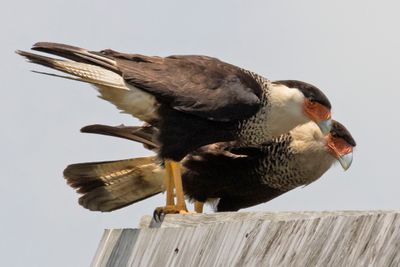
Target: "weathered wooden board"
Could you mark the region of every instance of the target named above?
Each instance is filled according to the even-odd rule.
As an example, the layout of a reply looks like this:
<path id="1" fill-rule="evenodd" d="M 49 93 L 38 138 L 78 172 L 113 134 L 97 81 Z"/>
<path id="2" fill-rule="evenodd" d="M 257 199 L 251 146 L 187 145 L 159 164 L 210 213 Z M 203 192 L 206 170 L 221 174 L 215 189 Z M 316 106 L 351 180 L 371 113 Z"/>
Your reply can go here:
<path id="1" fill-rule="evenodd" d="M 367 215 L 367 214 L 396 213 L 396 211 L 378 211 L 323 211 L 317 212 L 313 211 L 279 212 L 223 212 L 206 214 L 174 215 L 166 215 L 161 225 L 153 221 L 150 215 L 143 216 L 139 224 L 139 228 L 170 227 L 180 227 L 197 226 L 205 224 L 209 224 L 235 221 L 264 220 L 274 221 L 281 220 L 287 220 L 308 219 L 325 217 L 330 216 L 359 216 L 360 214 Z"/>
<path id="2" fill-rule="evenodd" d="M 202 222 L 201 217 L 209 215 L 182 216 L 181 223 L 186 226 L 176 227 L 179 223 L 176 216 L 172 219 L 166 219 L 174 222 L 175 227 L 164 227 L 164 222 L 161 228 L 156 228 L 113 230 L 106 230 L 95 257 L 92 266 L 400 266 L 400 212 L 378 212 L 349 212 L 297 213 L 293 213 L 292 220 L 290 213 L 281 214 L 261 213 L 249 213 L 236 215 L 228 214 L 214 215 L 214 222 L 197 224 L 189 222 L 196 220 Z M 231 219 L 223 220 L 224 215 L 229 215 Z"/>

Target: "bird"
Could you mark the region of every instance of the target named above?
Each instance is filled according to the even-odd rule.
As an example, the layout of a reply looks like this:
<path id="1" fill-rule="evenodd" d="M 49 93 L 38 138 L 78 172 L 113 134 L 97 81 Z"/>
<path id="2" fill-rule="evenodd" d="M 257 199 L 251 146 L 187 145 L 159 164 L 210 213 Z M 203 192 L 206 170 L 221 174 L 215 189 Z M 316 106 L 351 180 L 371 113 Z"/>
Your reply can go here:
<path id="1" fill-rule="evenodd" d="M 58 56 L 64 59 L 18 50 L 17 53 L 30 61 L 68 74 L 64 75 L 35 71 L 40 73 L 93 84 L 102 98 L 110 102 L 123 112 L 127 113 L 158 129 L 157 139 L 160 145 L 158 155 L 164 162 L 166 170 L 167 198 L 165 212 L 177 212 L 184 213 L 186 209 L 182 187 L 180 161 L 191 152 L 203 146 L 220 142 L 236 141 L 237 146 L 247 146 L 258 145 L 289 131 L 298 125 L 311 121 L 315 122 L 324 133 L 330 132 L 331 124 L 331 103 L 325 94 L 315 86 L 298 80 L 283 80 L 271 81 L 255 73 L 211 57 L 199 55 L 175 55 L 164 57 L 122 53 L 110 49 L 94 51 L 59 43 L 40 42 L 33 45 L 32 50 Z M 177 204 L 170 196 L 175 185 Z"/>
<path id="2" fill-rule="evenodd" d="M 182 177 L 184 194 L 192 200 L 202 203 L 211 202 L 217 212 L 228 211 L 235 211 L 269 201 L 300 186 L 306 186 L 320 178 L 337 160 L 346 171 L 351 165 L 356 143 L 349 131 L 340 123 L 333 120 L 330 132 L 325 136 L 314 122 L 309 122 L 296 127 L 288 133 L 282 135 L 257 146 L 244 147 L 236 146 L 235 142 L 224 142 L 204 146 L 189 154 L 182 161 Z M 165 174 L 165 170 L 161 168 L 156 156 L 113 161 L 70 164 L 64 171 L 64 176 L 68 184 L 82 194 L 79 200 L 80 205 L 90 210 L 95 211 L 109 212 L 137 202 L 164 191 L 165 187 L 162 178 Z M 146 138 L 150 141 L 145 143 L 151 150 L 157 150 L 157 146 L 151 139 L 151 134 L 146 137 L 140 133 L 140 127 L 129 127 L 121 126 L 115 127 L 103 125 L 91 125 L 83 128 L 86 132 L 99 133 L 125 138 L 135 141 Z M 148 134 L 150 129 L 143 129 Z"/>

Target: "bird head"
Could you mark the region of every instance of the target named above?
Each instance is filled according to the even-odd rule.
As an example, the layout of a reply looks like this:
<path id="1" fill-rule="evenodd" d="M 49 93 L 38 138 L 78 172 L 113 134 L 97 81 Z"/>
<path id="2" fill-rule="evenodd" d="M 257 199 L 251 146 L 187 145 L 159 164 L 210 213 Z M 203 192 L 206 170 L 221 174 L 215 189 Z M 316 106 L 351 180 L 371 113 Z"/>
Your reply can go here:
<path id="1" fill-rule="evenodd" d="M 355 141 L 348 130 L 340 123 L 332 119 L 332 126 L 330 132 L 325 136 L 326 144 L 327 148 L 328 146 L 328 150 L 339 162 L 345 171 L 351 166 L 353 155 L 353 150 L 356 145 Z"/>
<path id="2" fill-rule="evenodd" d="M 291 89 L 297 90 L 301 93 L 302 97 L 302 101 L 300 101 L 301 109 L 304 115 L 307 119 L 315 122 L 319 127 L 324 135 L 330 132 L 332 126 L 331 113 L 331 105 L 329 100 L 321 90 L 314 86 L 310 84 L 301 81 L 293 80 L 280 80 L 273 83 L 283 85 Z"/>

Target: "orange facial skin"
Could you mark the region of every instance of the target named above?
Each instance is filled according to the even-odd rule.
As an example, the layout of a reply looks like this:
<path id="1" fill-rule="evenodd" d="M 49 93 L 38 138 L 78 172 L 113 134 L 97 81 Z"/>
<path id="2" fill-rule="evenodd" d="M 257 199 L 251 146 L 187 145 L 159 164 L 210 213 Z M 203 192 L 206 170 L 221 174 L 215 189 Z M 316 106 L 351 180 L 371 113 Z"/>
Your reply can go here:
<path id="1" fill-rule="evenodd" d="M 317 102 L 313 101 L 308 100 L 310 99 L 305 99 L 304 107 L 304 111 L 308 117 L 310 117 L 314 122 L 318 123 L 322 121 L 327 120 L 331 118 L 331 111 L 326 107 Z"/>
<path id="2" fill-rule="evenodd" d="M 326 137 L 327 145 L 330 151 L 335 157 L 336 158 L 338 158 L 342 156 L 352 152 L 353 150 L 353 146 L 352 146 L 345 141 L 344 139 L 340 138 L 334 137 L 330 134 L 329 133 Z"/>

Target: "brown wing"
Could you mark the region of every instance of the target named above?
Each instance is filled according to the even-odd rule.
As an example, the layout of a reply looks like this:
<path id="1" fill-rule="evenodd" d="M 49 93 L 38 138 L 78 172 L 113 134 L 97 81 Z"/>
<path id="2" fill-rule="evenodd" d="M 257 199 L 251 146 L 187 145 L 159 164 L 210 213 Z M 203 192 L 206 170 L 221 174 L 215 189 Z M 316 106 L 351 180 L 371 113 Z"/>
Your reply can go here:
<path id="1" fill-rule="evenodd" d="M 248 118 L 258 111 L 261 105 L 262 87 L 250 73 L 233 65 L 223 62 L 215 58 L 204 56 L 187 55 L 183 56 L 153 57 L 135 54 L 126 54 L 108 50 L 97 52 L 90 51 L 77 47 L 62 44 L 41 42 L 34 45 L 33 50 L 49 53 L 69 59 L 73 62 L 79 62 L 100 67 L 95 74 L 102 70 L 108 70 L 118 74 L 128 83 L 155 96 L 160 103 L 168 105 L 174 109 L 208 119 L 219 121 L 233 121 Z M 69 73 L 70 71 L 50 63 L 49 58 L 21 51 L 17 52 L 35 63 L 43 65 Z M 79 72 L 73 75 L 81 77 Z"/>
<path id="2" fill-rule="evenodd" d="M 105 56 L 116 59 L 116 64 L 126 82 L 154 95 L 160 102 L 165 103 L 177 110 L 213 120 L 222 121 L 229 121 L 248 118 L 259 110 L 262 91 L 260 84 L 247 72 L 237 67 L 214 58 L 205 56 L 172 56 L 164 58 L 129 54 L 123 54 L 110 50 L 106 50 L 102 52 Z"/>

